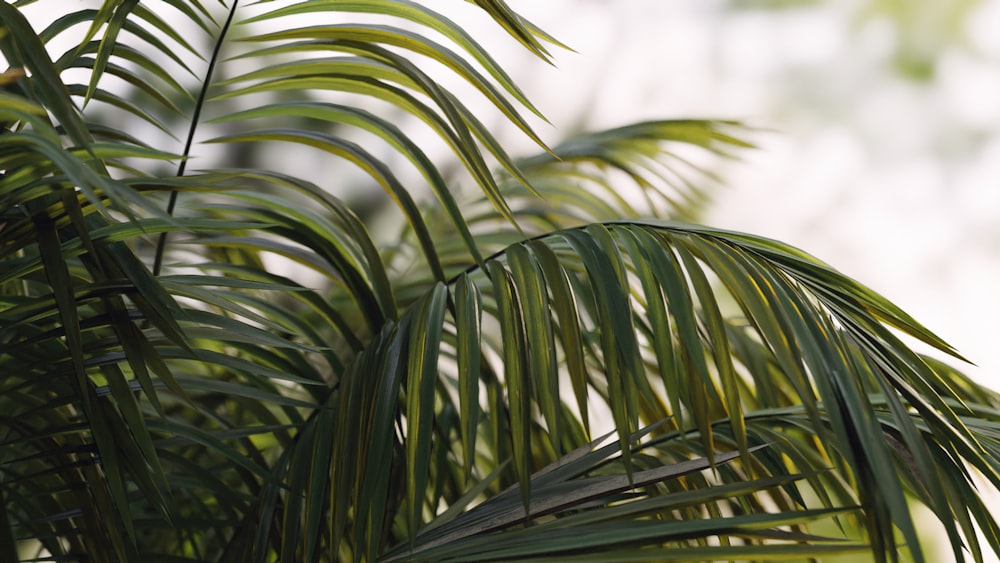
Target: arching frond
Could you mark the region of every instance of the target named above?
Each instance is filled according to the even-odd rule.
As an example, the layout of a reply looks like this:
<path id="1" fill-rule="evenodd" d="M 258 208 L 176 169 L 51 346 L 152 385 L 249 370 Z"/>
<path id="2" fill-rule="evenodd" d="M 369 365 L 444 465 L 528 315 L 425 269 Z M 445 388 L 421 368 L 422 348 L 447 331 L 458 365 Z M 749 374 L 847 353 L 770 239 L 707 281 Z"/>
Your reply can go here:
<path id="1" fill-rule="evenodd" d="M 426 366 L 414 380 L 422 390 L 442 387 L 436 425 L 451 421 L 444 435 L 469 436 L 471 428 L 493 438 L 490 465 L 508 458 L 500 443 L 509 442 L 514 462 L 505 473 L 519 484 L 525 512 L 537 501 L 530 472 L 543 451 L 554 461 L 570 437 L 561 435 L 562 421 L 575 418 L 596 394 L 610 409 L 618 434 L 623 476 L 635 474 L 632 434 L 642 421 L 666 420 L 655 443 L 669 459 L 704 454 L 711 463 L 719 451 L 735 451 L 727 470 L 715 466 L 720 485 L 754 475 L 772 478 L 808 473 L 809 486 L 782 499 L 791 510 L 807 510 L 801 499 L 819 490 L 823 509 L 855 511 L 877 547 L 889 556 L 897 550 L 897 533 L 908 546 L 918 542 L 906 495 L 917 497 L 937 514 L 956 543 L 971 530 L 970 515 L 988 530 L 995 527 L 989 512 L 959 501 L 974 490 L 962 463 L 975 467 L 993 486 L 999 485 L 995 437 L 973 432 L 964 421 L 976 408 L 993 409 L 999 397 L 992 395 L 979 408 L 963 403 L 969 396 L 950 390 L 955 376 L 908 350 L 889 327 L 950 353 L 947 346 L 887 301 L 798 251 L 769 240 L 686 225 L 629 222 L 564 231 L 514 246 L 487 262 L 486 272 L 472 272 L 455 280 L 455 327 L 464 318 L 492 317 L 500 326 L 500 342 L 492 341 L 463 321 L 463 332 L 446 329 L 440 334 L 443 349 L 481 351 L 482 359 L 464 357 L 456 365 L 481 364 L 477 382 L 467 382 L 468 372 Z M 406 406 L 408 448 L 430 453 L 436 446 L 430 428 L 412 420 L 433 403 L 428 398 Z M 487 397 L 506 395 L 509 403 L 497 430 L 480 418 L 481 404 L 466 410 L 469 385 L 482 398 L 485 383 Z M 451 553 L 473 559 L 472 545 L 484 550 L 483 561 L 523 552 L 491 551 L 504 539 L 484 539 L 452 552 L 442 548 L 425 555 L 437 561 Z M 425 313 L 418 313 L 408 327 L 428 339 Z M 579 402 L 574 408 L 561 402 L 569 382 Z M 550 540 L 539 528 L 537 542 L 520 547 L 528 553 Z M 442 498 L 424 497 L 432 515 Z M 445 300 L 423 304 L 444 313 Z M 944 451 L 959 456 L 942 466 Z M 493 365 L 503 365 L 501 373 L 491 374 Z"/>
<path id="2" fill-rule="evenodd" d="M 546 196 L 544 201 L 553 211 L 578 210 L 577 220 L 584 223 L 623 217 L 657 217 L 689 221 L 696 218 L 708 199 L 708 182 L 719 183 L 720 177 L 691 161 L 683 149 L 697 148 L 707 155 L 729 157 L 732 150 L 752 148 L 751 144 L 733 136 L 747 131 L 740 124 L 722 121 L 664 120 L 638 123 L 598 132 L 586 133 L 568 138 L 549 152 L 519 161 L 519 165 L 535 188 Z M 634 184 L 634 193 L 627 190 L 628 184 Z"/>
<path id="3" fill-rule="evenodd" d="M 338 441 L 328 490 L 352 490 L 352 495 L 330 495 L 330 511 L 337 515 L 332 545 L 374 553 L 396 544 L 395 553 L 436 560 L 460 553 L 462 558 L 487 560 L 522 553 L 545 553 L 553 535 L 563 524 L 543 526 L 504 552 L 505 528 L 524 522 L 523 516 L 480 529 L 452 547 L 440 547 L 429 530 L 441 527 L 431 515 L 423 541 L 406 539 L 442 504 L 464 507 L 476 496 L 517 483 L 521 510 L 549 501 L 531 473 L 581 438 L 578 416 L 595 396 L 608 405 L 617 424 L 621 477 L 703 455 L 716 472 L 667 491 L 699 490 L 700 510 L 719 510 L 712 502 L 735 503 L 747 478 L 782 481 L 772 499 L 786 514 L 778 519 L 765 505 L 744 506 L 746 526 L 772 530 L 757 538 L 746 532 L 728 549 L 690 552 L 735 558 L 749 553 L 794 554 L 803 548 L 774 545 L 776 525 L 804 524 L 822 514 L 849 516 L 863 522 L 876 545 L 891 555 L 897 548 L 897 533 L 908 546 L 917 543 L 906 495 L 919 498 L 937 513 L 956 540 L 970 541 L 971 517 L 987 529 L 995 527 L 987 510 L 962 502 L 974 489 L 962 464 L 968 463 L 996 486 L 995 436 L 968 427 L 965 418 L 996 411 L 997 396 L 950 391 L 962 378 L 911 352 L 886 327 L 891 327 L 947 352 L 949 348 L 891 304 L 811 258 L 773 241 L 686 225 L 629 222 L 564 231 L 518 245 L 487 261 L 486 271 L 471 271 L 432 291 L 378 337 L 347 370 L 330 404 L 348 435 L 367 439 Z M 282 536 L 288 555 L 324 543 L 321 521 L 305 520 Z M 622 510 L 616 489 L 580 514 L 597 523 Z M 627 549 L 620 521 L 595 534 L 592 549 Z M 638 447 L 630 435 L 641 421 L 665 420 L 654 432 L 653 452 Z M 638 494 L 635 514 L 649 517 L 645 506 L 670 507 L 662 492 Z M 856 544 L 835 545 L 805 534 L 785 538 L 818 543 L 815 553 L 857 550 Z M 440 455 L 471 464 L 463 470 L 441 474 Z M 667 541 L 675 531 L 669 518 L 646 537 Z M 487 337 L 481 326 L 500 323 L 499 342 Z M 314 498 L 306 482 L 297 481 L 302 498 Z M 575 475 L 611 469 L 598 462 Z M 409 532 L 393 538 L 393 531 L 404 521 Z M 574 407 L 560 399 L 573 393 L 580 402 Z M 406 441 L 393 428 L 404 420 Z M 912 390 L 930 386 L 936 392 L 918 395 Z M 714 496 L 711 485 L 733 495 Z M 562 509 L 574 513 L 581 508 L 571 502 Z M 394 399 L 401 389 L 408 398 L 401 404 Z M 347 514 L 373 514 L 360 520 Z M 440 515 L 451 521 L 455 510 Z"/>

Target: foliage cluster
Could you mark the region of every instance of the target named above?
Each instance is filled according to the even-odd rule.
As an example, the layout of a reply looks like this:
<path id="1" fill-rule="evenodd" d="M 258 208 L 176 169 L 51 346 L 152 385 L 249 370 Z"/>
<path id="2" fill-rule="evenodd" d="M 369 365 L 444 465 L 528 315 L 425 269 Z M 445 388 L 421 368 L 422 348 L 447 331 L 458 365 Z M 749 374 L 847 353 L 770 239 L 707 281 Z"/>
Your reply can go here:
<path id="1" fill-rule="evenodd" d="M 96 4 L 20 0 L 0 3 L 0 45 L 6 64 L 0 86 L 0 560 L 185 561 L 490 561 L 573 557 L 573 561 L 668 561 L 802 559 L 861 552 L 895 561 L 901 548 L 924 561 L 910 503 L 925 504 L 941 522 L 958 559 L 983 557 L 975 529 L 1000 553 L 1000 531 L 975 486 L 1000 487 L 1000 399 L 947 365 L 915 351 L 909 343 L 958 357 L 950 347 L 885 299 L 795 248 L 764 238 L 694 225 L 711 172 L 684 158 L 692 148 L 718 158 L 748 147 L 739 124 L 707 120 L 656 120 L 576 136 L 546 147 L 524 115 L 537 113 L 474 34 L 429 6 L 406 0 L 230 2 L 109 0 Z M 513 158 L 440 74 L 462 82 L 540 146 L 537 156 Z M 498 0 L 478 0 L 448 9 L 475 10 L 543 60 L 560 44 Z M 271 165 L 266 152 L 291 145 L 322 162 L 319 180 Z M 41 6 L 65 11 L 37 30 L 22 11 Z M 430 156 L 428 137 L 452 153 L 444 162 Z M 370 210 L 373 190 L 384 194 L 389 209 Z"/>

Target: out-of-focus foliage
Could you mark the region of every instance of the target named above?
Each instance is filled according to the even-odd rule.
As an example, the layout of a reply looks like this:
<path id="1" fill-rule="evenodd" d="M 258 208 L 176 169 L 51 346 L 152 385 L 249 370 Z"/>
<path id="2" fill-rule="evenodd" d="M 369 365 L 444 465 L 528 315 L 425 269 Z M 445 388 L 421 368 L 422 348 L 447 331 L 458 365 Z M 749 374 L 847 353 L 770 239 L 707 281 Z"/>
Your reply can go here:
<path id="1" fill-rule="evenodd" d="M 951 49 L 967 50 L 971 48 L 967 41 L 968 33 L 967 22 L 986 0 L 867 0 L 852 3 L 853 19 L 857 29 L 876 23 L 885 25 L 892 36 L 894 66 L 901 74 L 918 81 L 929 80 L 934 76 L 939 57 Z M 816 7 L 824 4 L 824 0 L 731 0 L 731 7 L 738 10 L 777 10 Z"/>

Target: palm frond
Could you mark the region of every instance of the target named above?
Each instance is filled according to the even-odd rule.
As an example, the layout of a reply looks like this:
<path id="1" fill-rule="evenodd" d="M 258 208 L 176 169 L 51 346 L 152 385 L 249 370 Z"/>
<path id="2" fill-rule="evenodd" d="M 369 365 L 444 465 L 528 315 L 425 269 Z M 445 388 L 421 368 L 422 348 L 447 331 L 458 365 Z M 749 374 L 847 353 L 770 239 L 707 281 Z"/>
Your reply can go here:
<path id="1" fill-rule="evenodd" d="M 956 451 L 996 486 L 997 463 L 989 437 L 972 435 L 963 419 L 969 412 L 951 388 L 949 379 L 903 345 L 882 322 L 948 353 L 952 350 L 910 318 L 874 294 L 797 251 L 772 241 L 698 227 L 628 223 L 586 228 L 538 239 L 556 253 L 558 265 L 548 267 L 571 279 L 577 299 L 583 342 L 563 344 L 570 349 L 583 348 L 600 376 L 587 382 L 610 405 L 623 449 L 637 419 L 673 416 L 679 429 L 694 429 L 710 453 L 722 419 L 739 450 L 745 452 L 762 420 L 749 424 L 746 413 L 784 408 L 800 402 L 809 421 L 807 438 L 828 463 L 853 473 L 855 493 L 868 510 L 865 517 L 872 539 L 889 551 L 895 550 L 894 527 L 902 533 L 906 544 L 915 545 L 917 532 L 909 520 L 904 483 L 898 476 L 912 472 L 889 469 L 900 462 L 897 449 L 906 449 L 917 467 L 937 467 L 929 448 Z M 767 350 L 767 362 L 780 365 L 780 384 L 771 370 L 758 373 L 734 360 L 727 323 L 722 317 L 719 291 L 706 281 L 716 277 L 738 306 L 746 329 Z M 932 508 L 957 540 L 952 515 L 966 512 L 961 503 L 953 503 L 969 485 L 964 471 L 950 477 L 922 475 L 928 486 L 916 495 Z M 645 378 L 633 378 L 644 360 L 640 341 L 647 342 L 663 381 L 663 397 L 675 407 L 661 412 L 664 405 L 637 406 L 629 398 L 650 396 Z M 512 307 L 521 319 L 532 318 L 553 330 L 551 314 L 532 315 L 543 303 L 536 299 L 539 267 L 533 283 L 514 283 L 515 303 L 496 301 L 499 312 Z M 545 412 L 542 384 L 549 377 L 537 362 L 523 364 L 540 409 Z M 552 260 L 553 253 L 511 253 L 504 259 L 507 269 L 521 271 L 514 281 L 531 272 L 515 262 Z M 756 394 L 756 388 L 776 385 L 784 392 L 770 397 Z M 531 339 L 528 351 L 553 347 L 543 339 Z M 626 281 L 631 274 L 642 277 L 642 292 Z M 915 426 L 916 417 L 935 429 L 925 433 Z M 494 280 L 504 267 L 491 264 L 489 271 Z M 749 386 L 737 379 L 737 371 L 757 384 Z M 502 327 L 516 319 L 499 316 Z M 507 380 L 508 395 L 516 396 Z M 550 436 L 559 428 L 549 425 Z"/>

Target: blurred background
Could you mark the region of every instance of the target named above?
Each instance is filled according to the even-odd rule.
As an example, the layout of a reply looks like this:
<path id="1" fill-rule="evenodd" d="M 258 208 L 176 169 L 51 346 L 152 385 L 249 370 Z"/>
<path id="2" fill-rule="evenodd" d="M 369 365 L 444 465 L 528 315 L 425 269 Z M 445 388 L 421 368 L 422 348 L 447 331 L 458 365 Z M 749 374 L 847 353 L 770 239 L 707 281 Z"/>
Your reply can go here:
<path id="1" fill-rule="evenodd" d="M 512 73 L 556 129 L 607 127 L 638 119 L 673 117 L 713 117 L 738 119 L 763 130 L 752 136 L 759 148 L 717 171 L 725 178 L 703 218 L 707 224 L 772 237 L 798 246 L 880 292 L 945 339 L 976 365 L 967 371 L 993 389 L 1000 389 L 1000 353 L 997 349 L 1000 291 L 1000 0 L 633 0 L 617 2 L 594 0 L 548 0 L 544 2 L 512 2 L 512 6 L 577 52 L 554 51 L 555 70 L 525 56 L 508 63 Z"/>

